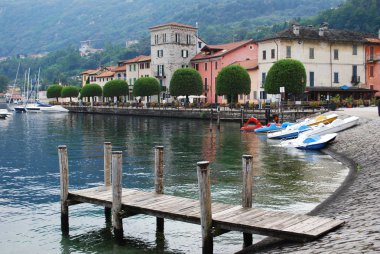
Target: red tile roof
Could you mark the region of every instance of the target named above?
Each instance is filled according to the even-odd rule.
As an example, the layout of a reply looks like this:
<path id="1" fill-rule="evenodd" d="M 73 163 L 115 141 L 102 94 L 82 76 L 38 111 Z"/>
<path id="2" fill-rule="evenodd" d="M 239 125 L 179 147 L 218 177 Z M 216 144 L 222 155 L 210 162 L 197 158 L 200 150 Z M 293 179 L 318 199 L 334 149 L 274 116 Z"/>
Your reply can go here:
<path id="1" fill-rule="evenodd" d="M 109 77 L 113 77 L 115 74 L 115 72 L 113 71 L 106 71 L 102 73 L 98 75 L 97 74 L 97 78 Z"/>
<path id="2" fill-rule="evenodd" d="M 124 66 L 115 66 L 117 67 L 113 70 L 116 72 L 125 72 L 126 70 L 126 65 L 122 65 Z"/>
<path id="3" fill-rule="evenodd" d="M 366 38 L 367 41 L 371 43 L 373 43 L 380 44 L 380 39 L 374 38 Z"/>
<path id="4" fill-rule="evenodd" d="M 81 72 L 82 75 L 86 74 L 91 75 L 97 74 L 98 71 L 100 71 L 100 69 L 95 69 L 97 70 L 88 70 Z"/>
<path id="5" fill-rule="evenodd" d="M 179 23 L 173 22 L 169 23 L 168 23 L 155 26 L 148 28 L 150 29 L 154 29 L 167 26 L 173 26 L 187 28 L 193 29 L 197 29 L 197 28 L 192 26 Z"/>
<path id="6" fill-rule="evenodd" d="M 232 63 L 232 65 L 236 64 L 241 66 L 247 70 L 251 70 L 258 69 L 258 63 L 257 59 L 252 59 L 254 60 L 249 60 L 239 61 Z"/>
<path id="7" fill-rule="evenodd" d="M 124 61 L 125 64 L 127 64 L 141 62 L 151 61 L 151 57 L 149 56 L 142 55 L 138 56 L 134 58 Z"/>
<path id="8" fill-rule="evenodd" d="M 216 45 L 207 45 L 202 48 L 201 52 L 196 55 L 196 56 L 192 58 L 192 61 L 195 60 L 207 59 L 217 57 L 219 57 L 231 52 L 247 44 L 254 42 L 253 40 L 245 40 L 243 41 L 235 42 L 231 43 Z"/>

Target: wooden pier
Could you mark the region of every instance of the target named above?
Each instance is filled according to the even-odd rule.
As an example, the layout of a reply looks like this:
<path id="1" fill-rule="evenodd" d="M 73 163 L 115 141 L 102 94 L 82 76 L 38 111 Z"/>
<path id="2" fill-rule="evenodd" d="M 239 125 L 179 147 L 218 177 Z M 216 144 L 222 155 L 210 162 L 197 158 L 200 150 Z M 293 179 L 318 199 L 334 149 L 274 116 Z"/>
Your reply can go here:
<path id="1" fill-rule="evenodd" d="M 242 195 L 242 206 L 237 206 L 211 202 L 210 170 L 208 161 L 198 162 L 197 167 L 199 190 L 199 200 L 173 196 L 164 194 L 163 175 L 163 146 L 157 146 L 155 156 L 155 192 L 145 192 L 126 188 L 122 188 L 122 152 L 111 152 L 112 148 L 110 142 L 105 142 L 104 147 L 104 176 L 105 182 L 104 186 L 87 189 L 72 191 L 68 191 L 68 163 L 66 146 L 58 146 L 61 178 L 61 218 L 62 232 L 67 235 L 69 231 L 69 225 L 68 206 L 82 203 L 89 203 L 105 207 L 106 218 L 112 213 L 112 225 L 114 229 L 115 238 L 120 240 L 123 236 L 123 229 L 122 218 L 140 214 L 145 214 L 157 217 L 157 231 L 164 232 L 164 218 L 202 225 L 202 247 L 203 253 L 213 253 L 213 238 L 229 231 L 239 231 L 243 233 L 245 247 L 252 244 L 252 234 L 257 234 L 298 241 L 306 241 L 315 239 L 341 225 L 344 221 L 312 216 L 252 208 L 252 155 L 244 155 L 242 159 L 243 186 Z M 110 179 L 112 167 L 112 184 Z"/>

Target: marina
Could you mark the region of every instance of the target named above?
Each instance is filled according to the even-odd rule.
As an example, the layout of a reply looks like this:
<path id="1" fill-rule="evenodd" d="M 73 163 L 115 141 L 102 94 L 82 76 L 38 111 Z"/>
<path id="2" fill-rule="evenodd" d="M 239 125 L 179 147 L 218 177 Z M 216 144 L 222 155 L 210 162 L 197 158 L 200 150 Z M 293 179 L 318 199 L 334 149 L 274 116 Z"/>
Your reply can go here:
<path id="1" fill-rule="evenodd" d="M 210 133 L 208 121 L 173 119 L 160 120 L 156 118 L 75 114 L 14 114 L 12 118 L 0 122 L 3 141 L 0 145 L 1 182 L 1 243 L 11 243 L 12 249 L 18 252 L 25 250 L 50 252 L 60 249 L 70 249 L 90 253 L 105 253 L 114 249 L 138 253 L 141 249 L 151 254 L 161 249 L 169 253 L 199 252 L 201 248 L 200 226 L 192 224 L 165 219 L 165 238 L 156 238 L 156 218 L 139 214 L 122 221 L 125 229 L 123 245 L 115 247 L 110 223 L 104 220 L 104 208 L 87 204 L 70 205 L 70 232 L 68 237 L 61 235 L 61 229 L 59 199 L 59 168 L 56 148 L 62 143 L 68 146 L 70 191 L 104 186 L 103 162 L 103 144 L 98 142 L 111 141 L 115 150 L 123 151 L 123 188 L 133 189 L 150 192 L 154 190 L 154 147 L 162 144 L 165 148 L 165 194 L 197 200 L 198 194 L 196 163 L 201 160 L 210 161 L 213 202 L 240 206 L 242 185 L 241 174 L 241 161 L 243 153 L 253 155 L 254 165 L 253 169 L 254 181 L 252 202 L 254 207 L 267 210 L 290 212 L 307 213 L 324 200 L 338 187 L 347 174 L 348 169 L 328 156 L 317 152 L 289 151 L 272 145 L 277 144 L 253 133 L 240 133 L 239 123 L 223 122 L 219 131 L 215 125 Z M 241 232 L 230 232 L 214 238 L 214 253 L 235 252 L 241 250 L 243 242 Z M 263 238 L 253 234 L 253 241 L 256 242 Z M 282 164 L 276 164 L 276 158 L 281 158 Z"/>

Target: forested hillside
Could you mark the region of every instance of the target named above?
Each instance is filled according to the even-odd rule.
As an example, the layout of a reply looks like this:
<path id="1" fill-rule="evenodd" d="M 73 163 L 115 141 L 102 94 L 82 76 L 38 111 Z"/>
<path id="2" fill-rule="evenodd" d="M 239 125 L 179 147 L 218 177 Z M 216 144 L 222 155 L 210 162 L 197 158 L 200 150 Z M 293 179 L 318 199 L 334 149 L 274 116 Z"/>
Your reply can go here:
<path id="1" fill-rule="evenodd" d="M 20 0 L 14 1 L 0 0 L 0 22 L 1 26 L 0 51 L 0 56 L 4 56 L 52 51 L 71 45 L 78 47 L 81 40 L 94 40 L 94 46 L 103 47 L 108 43 L 123 43 L 127 40 L 140 38 L 148 35 L 148 28 L 157 24 L 175 21 L 193 25 L 198 21 L 200 28 L 200 36 L 209 43 L 217 43 L 251 37 L 258 26 L 269 25 L 295 18 L 315 15 L 321 10 L 336 6 L 344 0 L 199 0 L 93 0 Z"/>

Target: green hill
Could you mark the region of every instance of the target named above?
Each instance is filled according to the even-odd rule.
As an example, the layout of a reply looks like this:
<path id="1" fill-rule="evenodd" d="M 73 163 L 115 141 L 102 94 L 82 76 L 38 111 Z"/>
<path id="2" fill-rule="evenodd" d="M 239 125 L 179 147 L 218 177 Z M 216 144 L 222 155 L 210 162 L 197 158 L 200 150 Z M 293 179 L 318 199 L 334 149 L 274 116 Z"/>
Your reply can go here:
<path id="1" fill-rule="evenodd" d="M 123 43 L 127 40 L 136 39 L 147 36 L 149 27 L 162 23 L 175 21 L 195 25 L 199 21 L 200 29 L 200 36 L 210 43 L 218 43 L 251 36 L 251 31 L 261 25 L 270 25 L 298 17 L 305 17 L 315 15 L 321 10 L 336 6 L 344 0 L 195 0 L 106 0 L 20 0 L 14 1 L 0 0 L 0 21 L 1 27 L 0 50 L 0 56 L 46 52 L 50 52 L 69 45 L 79 47 L 79 42 L 83 40 L 94 40 L 94 46 L 102 47 L 108 43 Z"/>

